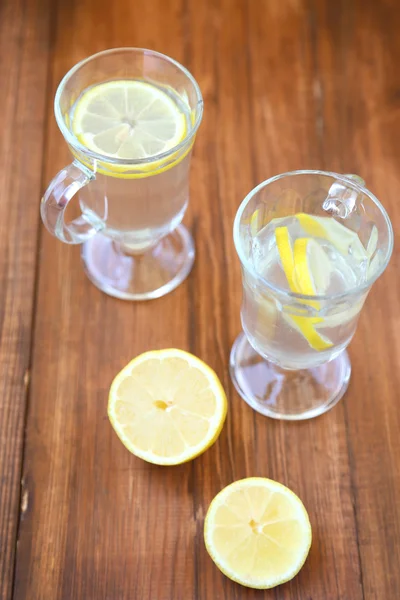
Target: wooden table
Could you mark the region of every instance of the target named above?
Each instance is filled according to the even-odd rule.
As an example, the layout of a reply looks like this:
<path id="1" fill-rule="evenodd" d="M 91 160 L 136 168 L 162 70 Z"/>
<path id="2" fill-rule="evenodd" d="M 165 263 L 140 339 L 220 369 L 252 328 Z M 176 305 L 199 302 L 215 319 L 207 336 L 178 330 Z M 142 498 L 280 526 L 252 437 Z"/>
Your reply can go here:
<path id="1" fill-rule="evenodd" d="M 336 408 L 320 418 L 299 424 L 277 423 L 253 412 L 235 393 L 227 369 L 230 347 L 238 332 L 241 291 L 240 271 L 232 240 L 232 221 L 239 203 L 254 185 L 276 173 L 298 168 L 319 168 L 361 174 L 389 211 L 396 232 L 400 225 L 400 6 L 396 0 L 309 0 L 38 0 L 0 0 L 0 411 L 0 596 L 2 600 L 213 600 L 270 598 L 278 600 L 398 600 L 400 596 L 400 287 L 398 246 L 386 272 L 371 293 L 350 350 L 354 370 L 349 391 Z M 44 231 L 39 218 L 39 199 L 48 181 L 70 158 L 53 116 L 52 101 L 61 76 L 77 61 L 103 48 L 119 46 L 142 46 L 157 49 L 183 62 L 197 78 L 205 98 L 205 114 L 195 147 L 191 183 L 191 202 L 186 221 L 195 236 L 197 256 L 194 270 L 186 282 L 164 299 L 143 303 L 125 303 L 103 295 L 84 277 L 78 248 L 64 246 Z M 106 419 L 108 389 L 115 373 L 139 352 L 171 346 L 189 350 L 208 362 L 218 373 L 229 396 L 229 415 L 218 443 L 197 460 L 175 468 L 160 468 L 145 463 L 126 452 Z M 293 582 L 266 593 L 244 589 L 225 578 L 210 561 L 203 544 L 203 517 L 211 499 L 227 483 L 250 475 L 272 477 L 294 488 L 309 509 L 315 539 L 305 568 Z"/>

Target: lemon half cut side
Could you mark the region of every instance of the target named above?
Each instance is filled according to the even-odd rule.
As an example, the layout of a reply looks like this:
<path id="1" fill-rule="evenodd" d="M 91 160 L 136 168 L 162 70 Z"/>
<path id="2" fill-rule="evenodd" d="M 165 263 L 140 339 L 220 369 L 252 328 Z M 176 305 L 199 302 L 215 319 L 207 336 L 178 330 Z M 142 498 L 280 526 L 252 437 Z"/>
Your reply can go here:
<path id="1" fill-rule="evenodd" d="M 174 465 L 189 461 L 205 451 L 216 441 L 223 427 L 227 410 L 227 399 L 223 388 L 215 372 L 201 360 L 193 355 L 178 349 L 168 349 L 146 352 L 132 360 L 115 378 L 110 388 L 108 408 L 109 419 L 118 436 L 127 449 L 140 458 L 152 463 L 162 465 Z"/>
<path id="2" fill-rule="evenodd" d="M 265 478 L 254 477 L 237 481 L 220 491 L 211 503 L 206 516 L 204 530 L 205 545 L 210 556 L 217 566 L 226 576 L 240 584 L 251 588 L 266 589 L 277 586 L 290 580 L 299 572 L 308 555 L 312 539 L 311 526 L 307 512 L 302 502 L 290 489 L 275 481 Z"/>

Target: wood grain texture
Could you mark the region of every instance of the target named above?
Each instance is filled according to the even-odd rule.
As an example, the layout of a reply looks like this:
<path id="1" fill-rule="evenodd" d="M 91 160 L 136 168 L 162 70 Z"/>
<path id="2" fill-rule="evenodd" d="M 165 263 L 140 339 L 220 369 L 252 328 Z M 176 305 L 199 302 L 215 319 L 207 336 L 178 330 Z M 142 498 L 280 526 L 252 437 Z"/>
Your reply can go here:
<path id="1" fill-rule="evenodd" d="M 14 566 L 15 546 L 20 508 L 21 469 L 26 399 L 29 382 L 32 317 L 37 256 L 38 212 L 41 181 L 44 122 L 49 44 L 49 23 L 47 2 L 38 0 L 4 0 L 0 6 L 0 182 L 0 415 L 0 599 L 11 599 Z"/>
<path id="2" fill-rule="evenodd" d="M 19 529 L 14 595 L 16 600 L 255 600 L 261 597 L 282 600 L 395 600 L 400 597 L 400 490 L 398 389 L 399 385 L 399 252 L 395 250 L 389 269 L 372 290 L 350 349 L 353 366 L 352 383 L 344 401 L 328 414 L 303 424 L 276 423 L 253 412 L 235 393 L 227 371 L 230 348 L 240 328 L 241 281 L 239 265 L 232 242 L 232 222 L 238 206 L 252 186 L 274 174 L 296 168 L 316 168 L 360 173 L 388 209 L 396 232 L 399 228 L 400 76 L 396 69 L 400 53 L 400 9 L 395 0 L 380 2 L 312 0 L 168 0 L 116 0 L 59 0 L 53 27 L 49 103 L 63 74 L 78 60 L 103 48 L 124 45 L 156 48 L 184 63 L 197 78 L 205 98 L 205 113 L 193 153 L 190 206 L 186 220 L 196 239 L 197 255 L 194 270 L 186 282 L 166 298 L 146 303 L 126 303 L 107 297 L 90 284 L 82 270 L 78 248 L 68 248 L 44 233 L 40 241 L 31 384 L 23 463 L 24 507 Z M 173 468 L 152 467 L 130 455 L 115 436 L 106 416 L 108 388 L 114 376 L 136 353 L 171 346 L 187 349 L 207 361 L 218 373 L 230 399 L 228 419 L 219 440 L 208 452 L 191 463 Z M 285 483 L 300 495 L 309 511 L 315 537 L 309 559 L 298 577 L 289 584 L 262 594 L 230 582 L 216 569 L 205 551 L 202 532 L 205 512 L 212 498 L 226 484 L 245 476 L 268 476 Z M 24 254 L 25 275 L 14 291 L 25 321 L 23 350 L 0 350 L 2 365 L 13 356 L 21 375 L 28 364 L 37 204 L 32 202 L 25 234 L 11 248 Z M 0 452 L 0 474 L 17 465 L 0 510 L 11 516 L 5 562 L 10 582 L 18 500 L 18 465 L 21 458 L 22 415 L 14 405 L 9 410 L 16 433 Z M 46 127 L 39 121 L 44 110 L 38 95 L 33 115 L 39 131 L 29 139 L 32 146 L 46 130 L 45 182 L 71 159 L 49 109 Z M 26 69 L 0 64 L 11 82 L 27 87 L 30 75 Z M 39 6 L 32 2 L 28 14 L 31 23 L 48 22 Z M 7 319 L 7 326 L 21 345 L 17 321 Z M 18 199 L 28 186 L 23 181 L 11 194 Z M 37 32 L 26 39 L 38 50 Z M 24 409 L 23 388 L 19 379 L 20 405 Z"/>
<path id="3" fill-rule="evenodd" d="M 362 314 L 357 335 L 350 349 L 353 366 L 353 380 L 350 398 L 345 404 L 352 474 L 364 592 L 365 599 L 400 598 L 400 508 L 398 500 L 400 492 L 400 439 L 399 384 L 400 334 L 399 304 L 400 300 L 399 257 L 400 208 L 399 203 L 400 176 L 398 166 L 400 151 L 400 79 L 393 67 L 400 55 L 400 14 L 398 4 L 394 1 L 385 2 L 381 6 L 357 1 L 353 10 L 353 24 L 361 13 L 363 27 L 356 26 L 348 55 L 347 78 L 350 98 L 354 98 L 348 120 L 350 146 L 346 151 L 349 158 L 349 168 L 363 174 L 372 189 L 387 207 L 395 233 L 394 253 L 386 273 L 376 284 Z"/>

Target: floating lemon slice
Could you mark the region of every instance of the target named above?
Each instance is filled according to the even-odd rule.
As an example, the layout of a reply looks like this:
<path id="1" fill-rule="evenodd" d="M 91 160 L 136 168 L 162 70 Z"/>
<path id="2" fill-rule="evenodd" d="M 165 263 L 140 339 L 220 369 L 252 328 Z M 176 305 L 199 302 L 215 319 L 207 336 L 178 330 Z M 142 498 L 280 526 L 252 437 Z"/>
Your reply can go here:
<path id="1" fill-rule="evenodd" d="M 108 414 L 112 425 L 124 445 L 135 455 L 149 462 L 161 465 L 175 465 L 191 460 L 209 448 L 218 438 L 226 416 L 227 408 L 227 401 L 225 393 L 217 376 L 212 369 L 194 355 L 176 349 L 147 352 L 139 356 L 130 362 L 114 379 L 109 393 Z"/>
<path id="2" fill-rule="evenodd" d="M 312 539 L 311 527 L 306 509 L 299 498 L 289 489 L 281 484 L 266 478 L 248 478 L 233 483 L 225 488 L 214 498 L 207 512 L 204 529 L 205 543 L 208 552 L 219 569 L 229 578 L 244 586 L 260 589 L 267 589 L 289 581 L 299 572 L 308 555 Z"/>
<path id="3" fill-rule="evenodd" d="M 173 148 L 185 138 L 187 129 L 185 115 L 174 100 L 165 91 L 154 85 L 140 80 L 117 80 L 95 85 L 85 91 L 77 102 L 72 121 L 73 131 L 78 140 L 90 150 L 107 157 L 126 160 L 150 159 Z M 120 174 L 123 170 L 104 161 L 105 167 Z M 156 167 L 152 164 L 147 166 L 153 170 Z"/>
<path id="4" fill-rule="evenodd" d="M 167 151 L 179 143 L 185 137 L 186 127 L 185 116 L 168 94 L 152 84 L 135 80 L 111 81 L 94 86 L 85 91 L 77 103 L 73 117 L 73 130 L 78 139 L 88 148 L 96 152 L 110 157 L 133 160 L 150 158 Z"/>

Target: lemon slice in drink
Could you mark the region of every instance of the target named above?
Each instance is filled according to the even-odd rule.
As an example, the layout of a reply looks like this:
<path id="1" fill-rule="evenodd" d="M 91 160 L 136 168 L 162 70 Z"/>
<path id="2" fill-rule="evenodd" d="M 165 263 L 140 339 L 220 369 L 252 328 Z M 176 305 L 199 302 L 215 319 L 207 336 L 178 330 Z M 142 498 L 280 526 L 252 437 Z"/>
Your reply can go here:
<path id="1" fill-rule="evenodd" d="M 324 294 L 328 288 L 332 271 L 332 266 L 328 256 L 321 245 L 312 238 L 299 238 L 295 241 L 294 248 L 295 276 L 302 293 L 307 295 Z M 303 328 L 307 326 L 308 334 L 312 346 L 317 349 L 324 349 L 333 345 L 326 337 L 315 331 L 314 324 L 317 329 L 322 328 L 333 328 L 347 323 L 352 319 L 360 312 L 364 299 L 362 298 L 344 311 L 323 318 L 317 317 L 313 317 L 309 319 L 307 324 L 302 320 Z M 317 301 L 307 301 L 308 304 L 318 309 L 320 306 Z M 296 326 L 296 317 L 292 316 Z"/>
<path id="2" fill-rule="evenodd" d="M 305 295 L 315 295 L 318 288 L 318 293 L 324 293 L 329 282 L 331 266 L 327 267 L 326 263 L 329 259 L 321 246 L 311 238 L 301 238 L 296 240 L 293 249 L 289 232 L 287 227 L 282 226 L 275 229 L 276 244 L 283 269 L 291 291 Z M 332 346 L 332 342 L 315 329 L 315 325 L 323 322 L 323 318 L 290 314 L 284 309 L 282 313 L 283 318 L 304 337 L 312 348 L 318 351 L 324 350 Z M 319 309 L 319 302 L 311 300 L 301 300 L 304 305 Z M 319 261 L 322 257 L 322 268 L 320 268 Z"/>
<path id="3" fill-rule="evenodd" d="M 311 238 L 298 238 L 295 242 L 293 248 L 288 228 L 284 226 L 275 228 L 275 238 L 281 263 L 291 291 L 305 295 L 309 295 L 324 294 L 328 288 L 332 271 L 332 267 L 328 256 L 320 244 Z"/>
<path id="4" fill-rule="evenodd" d="M 340 223 L 335 219 L 331 217 L 323 217 L 315 216 L 304 213 L 298 213 L 296 216 L 303 230 L 310 236 L 327 240 L 344 256 L 351 254 L 356 260 L 364 260 L 367 256 L 366 250 L 356 232 L 352 230 Z"/>
<path id="5" fill-rule="evenodd" d="M 297 238 L 293 248 L 288 228 L 286 227 L 277 227 L 275 230 L 275 239 L 278 250 L 280 261 L 291 291 L 300 294 L 307 296 L 314 296 L 318 294 L 324 294 L 328 288 L 332 272 L 332 267 L 331 262 L 327 254 L 321 245 L 311 238 Z"/>
<path id="6" fill-rule="evenodd" d="M 324 294 L 328 288 L 332 272 L 332 266 L 329 258 L 322 246 L 312 238 L 298 238 L 295 242 L 293 251 L 294 261 L 294 270 L 297 286 L 301 293 L 305 295 L 311 295 Z"/>
<path id="7" fill-rule="evenodd" d="M 151 158 L 172 148 L 181 142 L 186 134 L 186 123 L 184 114 L 175 102 L 166 92 L 152 84 L 138 80 L 116 80 L 95 85 L 85 91 L 77 102 L 73 117 L 73 130 L 79 141 L 89 149 L 103 155 L 117 159 L 134 160 Z"/>
<path id="8" fill-rule="evenodd" d="M 124 445 L 135 455 L 149 462 L 161 465 L 175 465 L 191 460 L 206 450 L 216 441 L 222 428 L 227 412 L 227 401 L 225 393 L 215 372 L 198 358 L 186 352 L 174 348 L 144 353 L 133 360 L 117 375 L 112 384 L 109 395 L 108 414 L 112 425 Z"/>
<path id="9" fill-rule="evenodd" d="M 283 318 L 287 321 L 289 325 L 293 327 L 306 339 L 310 346 L 310 347 L 319 352 L 327 349 L 333 346 L 333 343 L 325 336 L 315 329 L 318 327 L 324 328 L 325 319 L 318 317 L 313 317 L 289 314 L 283 311 L 282 314 Z"/>
<path id="10" fill-rule="evenodd" d="M 229 578 L 244 586 L 260 589 L 268 589 L 289 581 L 299 572 L 308 555 L 312 539 L 311 526 L 307 512 L 301 501 L 291 490 L 279 483 L 265 478 L 248 478 L 233 483 L 225 488 L 214 498 L 207 512 L 204 529 L 205 543 L 208 552 L 219 569 Z"/>
<path id="11" fill-rule="evenodd" d="M 297 293 L 301 293 L 297 285 L 295 278 L 295 267 L 293 253 L 292 244 L 288 228 L 284 226 L 275 228 L 275 238 L 278 251 L 282 266 L 291 291 Z"/>

